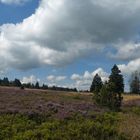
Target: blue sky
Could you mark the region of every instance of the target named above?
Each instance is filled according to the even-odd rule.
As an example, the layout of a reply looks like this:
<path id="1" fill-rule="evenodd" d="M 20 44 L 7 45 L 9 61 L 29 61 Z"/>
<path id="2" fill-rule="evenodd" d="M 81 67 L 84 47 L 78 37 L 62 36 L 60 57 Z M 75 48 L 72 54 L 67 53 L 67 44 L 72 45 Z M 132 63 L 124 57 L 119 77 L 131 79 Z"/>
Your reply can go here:
<path id="1" fill-rule="evenodd" d="M 24 21 L 22 20 L 28 17 L 35 12 L 35 10 L 38 6 L 39 5 L 39 1 L 37 0 L 32 0 L 30 1 L 26 4 L 22 5 L 18 5 L 12 4 L 8 5 L 3 3 L 0 3 L 0 25 L 7 23 L 16 23 Z"/>
<path id="2" fill-rule="evenodd" d="M 75 1 L 61 0 L 0 0 L 0 77 L 8 76 L 11 79 L 18 78 L 23 82 L 33 82 L 39 81 L 51 85 L 76 87 L 79 89 L 88 89 L 92 81 L 94 75 L 97 73 L 102 77 L 103 81 L 107 80 L 111 67 L 115 64 L 117 64 L 121 70 L 125 78 L 125 83 L 128 84 L 127 80 L 128 80 L 132 72 L 140 69 L 140 56 L 139 31 L 140 19 L 139 15 L 140 9 L 140 4 L 139 0 L 134 1 L 130 0 L 126 1 L 118 0 L 119 1 L 111 0 L 99 0 L 98 2 L 93 0 L 79 0 Z M 128 85 L 125 88 L 128 89 Z"/>

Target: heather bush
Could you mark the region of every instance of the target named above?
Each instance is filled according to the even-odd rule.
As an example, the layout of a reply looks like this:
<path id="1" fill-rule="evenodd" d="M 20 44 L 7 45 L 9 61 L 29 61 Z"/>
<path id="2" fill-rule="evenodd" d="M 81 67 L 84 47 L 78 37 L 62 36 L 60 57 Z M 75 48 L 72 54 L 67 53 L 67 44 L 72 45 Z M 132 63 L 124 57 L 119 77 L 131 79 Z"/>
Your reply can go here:
<path id="1" fill-rule="evenodd" d="M 50 119 L 46 118 L 39 117 L 37 118 L 39 119 L 43 119 L 42 121 L 40 120 L 40 123 L 33 118 L 37 117 L 32 118 L 27 115 L 1 115 L 0 118 L 0 139 L 5 140 L 57 140 L 109 140 L 111 139 L 116 140 L 120 139 L 121 140 L 126 139 L 121 134 L 117 133 L 116 124 L 118 120 L 118 117 L 114 114 L 110 113 L 106 113 L 102 115 L 97 115 L 95 119 L 94 120 L 89 118 L 89 119 L 84 118 L 80 115 L 76 115 L 72 118 L 68 120 L 62 120 Z"/>

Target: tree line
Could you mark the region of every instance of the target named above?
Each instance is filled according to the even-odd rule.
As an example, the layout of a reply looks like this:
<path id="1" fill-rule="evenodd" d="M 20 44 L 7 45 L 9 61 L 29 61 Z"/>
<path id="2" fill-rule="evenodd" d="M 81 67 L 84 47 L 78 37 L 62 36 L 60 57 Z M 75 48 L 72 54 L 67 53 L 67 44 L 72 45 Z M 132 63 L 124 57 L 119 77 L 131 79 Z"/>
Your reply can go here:
<path id="1" fill-rule="evenodd" d="M 24 83 L 22 84 L 19 79 L 16 79 L 12 81 L 8 81 L 10 80 L 6 77 L 2 78 L 4 79 L 0 79 L 0 86 L 4 86 L 15 87 L 20 87 L 22 89 L 26 88 L 35 89 L 51 90 L 61 91 L 76 92 L 77 92 L 77 89 L 75 88 L 59 87 L 57 86 L 49 86 L 45 84 L 44 84 L 41 86 L 38 81 L 34 84 L 32 83 Z"/>
<path id="2" fill-rule="evenodd" d="M 15 79 L 14 81 L 8 81 L 10 80 L 6 77 L 2 78 L 4 79 L 0 79 L 0 86 L 10 86 L 21 87 L 22 85 L 19 79 Z"/>

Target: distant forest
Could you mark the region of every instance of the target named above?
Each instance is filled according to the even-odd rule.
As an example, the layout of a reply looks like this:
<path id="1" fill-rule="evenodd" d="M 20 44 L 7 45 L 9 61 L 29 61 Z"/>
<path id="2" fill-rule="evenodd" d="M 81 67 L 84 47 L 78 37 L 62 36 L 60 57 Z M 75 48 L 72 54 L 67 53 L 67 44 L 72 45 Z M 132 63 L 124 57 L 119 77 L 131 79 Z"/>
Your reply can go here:
<path id="1" fill-rule="evenodd" d="M 36 84 L 30 83 L 24 83 L 22 84 L 19 79 L 15 79 L 14 81 L 8 81 L 10 80 L 6 77 L 2 78 L 4 79 L 0 79 L 0 86 L 5 86 L 14 87 L 18 87 L 22 89 L 26 88 L 35 89 L 52 90 L 64 91 L 73 92 L 77 92 L 77 89 L 76 88 L 72 88 L 62 87 L 54 86 L 50 87 L 50 86 L 43 84 L 44 85 L 40 86 L 39 82 L 34 83 Z"/>

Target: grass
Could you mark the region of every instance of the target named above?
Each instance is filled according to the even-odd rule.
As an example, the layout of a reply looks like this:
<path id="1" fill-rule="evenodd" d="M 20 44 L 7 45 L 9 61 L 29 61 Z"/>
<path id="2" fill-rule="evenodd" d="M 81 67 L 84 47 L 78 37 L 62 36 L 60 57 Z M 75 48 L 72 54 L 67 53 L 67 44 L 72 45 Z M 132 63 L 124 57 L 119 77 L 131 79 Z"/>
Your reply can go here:
<path id="1" fill-rule="evenodd" d="M 124 99 L 124 101 L 128 101 L 133 100 L 140 99 L 140 95 L 134 95 L 136 94 L 132 95 L 128 94 L 130 95 L 123 95 Z"/>
<path id="2" fill-rule="evenodd" d="M 120 120 L 118 123 L 118 131 L 125 135 L 128 138 L 126 139 L 135 140 L 139 140 L 140 138 L 140 132 L 139 134 L 140 126 L 140 108 L 138 107 L 132 107 L 134 108 L 130 108 L 129 111 L 128 111 L 124 113 L 120 113 L 119 115 L 121 119 Z"/>

